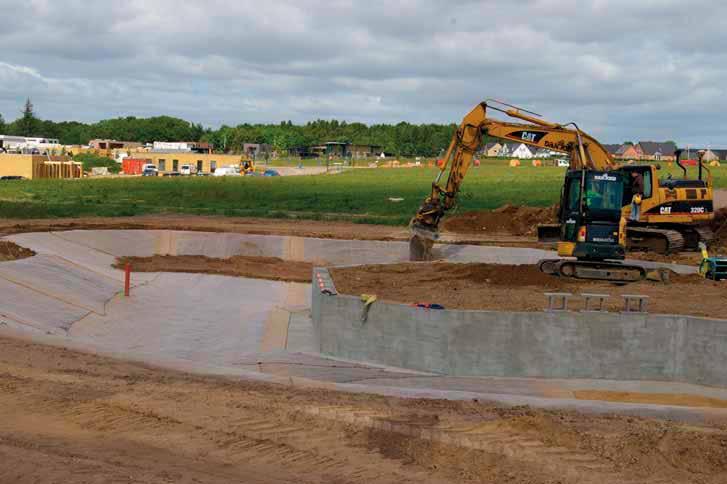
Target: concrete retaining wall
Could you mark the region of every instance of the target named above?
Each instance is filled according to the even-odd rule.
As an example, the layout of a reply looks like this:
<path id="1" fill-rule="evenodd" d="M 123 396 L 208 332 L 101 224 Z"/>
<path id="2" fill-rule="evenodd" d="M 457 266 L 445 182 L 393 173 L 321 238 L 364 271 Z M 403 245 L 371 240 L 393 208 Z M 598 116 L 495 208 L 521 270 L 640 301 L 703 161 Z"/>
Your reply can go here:
<path id="1" fill-rule="evenodd" d="M 358 298 L 346 295 L 326 295 L 314 283 L 312 298 L 316 343 L 322 353 L 343 358 L 458 376 L 538 377 L 676 381 L 727 387 L 727 320 L 667 315 L 566 312 L 562 313 L 470 311 L 464 310 L 427 310 L 394 303 L 376 302 L 370 307 L 366 321 L 362 321 L 363 302 Z"/>

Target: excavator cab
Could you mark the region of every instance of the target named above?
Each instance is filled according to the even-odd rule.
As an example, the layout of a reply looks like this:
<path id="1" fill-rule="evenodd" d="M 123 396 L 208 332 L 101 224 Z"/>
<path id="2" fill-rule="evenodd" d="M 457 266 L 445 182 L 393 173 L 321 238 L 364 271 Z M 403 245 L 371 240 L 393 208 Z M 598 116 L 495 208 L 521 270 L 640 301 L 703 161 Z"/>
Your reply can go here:
<path id="1" fill-rule="evenodd" d="M 574 257 L 585 260 L 624 259 L 624 248 L 620 243 L 619 231 L 622 202 L 625 184 L 623 174 L 613 171 L 569 170 L 566 176 L 561 202 L 560 219 L 561 232 L 558 244 L 559 256 Z"/>
<path id="2" fill-rule="evenodd" d="M 623 283 L 641 280 L 646 277 L 646 270 L 640 266 L 620 263 L 625 257 L 625 222 L 622 218 L 622 204 L 626 182 L 624 174 L 616 170 L 602 171 L 585 169 L 576 169 L 567 171 L 561 198 L 561 205 L 559 219 L 561 229 L 558 245 L 558 255 L 568 259 L 545 259 L 540 261 L 538 265 L 541 271 L 549 274 L 583 279 L 602 280 Z"/>

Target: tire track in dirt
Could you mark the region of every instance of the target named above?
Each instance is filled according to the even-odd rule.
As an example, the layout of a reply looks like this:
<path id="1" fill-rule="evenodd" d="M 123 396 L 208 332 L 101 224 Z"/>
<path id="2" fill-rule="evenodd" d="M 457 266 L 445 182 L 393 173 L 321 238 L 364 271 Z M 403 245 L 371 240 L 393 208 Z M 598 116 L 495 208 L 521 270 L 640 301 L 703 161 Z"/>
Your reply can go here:
<path id="1" fill-rule="evenodd" d="M 527 483 L 636 483 L 697 482 L 713 484 L 725 482 L 727 434 L 724 429 L 694 429 L 624 417 L 592 418 L 574 413 L 551 413 L 522 408 L 508 409 L 477 402 L 456 402 L 405 400 L 191 376 L 53 348 L 0 339 L 0 482 L 204 482 L 418 482 L 428 483 L 457 481 Z M 654 450 L 640 446 L 639 441 L 653 441 Z"/>

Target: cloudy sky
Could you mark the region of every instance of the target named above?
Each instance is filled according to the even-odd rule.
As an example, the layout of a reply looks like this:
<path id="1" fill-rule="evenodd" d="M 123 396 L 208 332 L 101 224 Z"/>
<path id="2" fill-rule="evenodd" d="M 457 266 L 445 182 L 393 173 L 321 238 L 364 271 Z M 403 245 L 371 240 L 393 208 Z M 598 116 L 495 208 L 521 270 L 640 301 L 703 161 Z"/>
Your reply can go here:
<path id="1" fill-rule="evenodd" d="M 213 127 L 249 122 L 304 121 L 333 118 L 367 122 L 457 122 L 478 101 L 492 97 L 528 107 L 557 122 L 574 121 L 603 142 L 674 139 L 680 143 L 727 147 L 725 87 L 727 83 L 727 2 L 691 0 L 404 0 L 400 1 L 230 0 L 0 0 L 0 112 L 8 121 L 17 118 L 25 98 L 30 95 L 39 116 L 46 119 L 91 121 L 118 116 L 174 115 Z"/>

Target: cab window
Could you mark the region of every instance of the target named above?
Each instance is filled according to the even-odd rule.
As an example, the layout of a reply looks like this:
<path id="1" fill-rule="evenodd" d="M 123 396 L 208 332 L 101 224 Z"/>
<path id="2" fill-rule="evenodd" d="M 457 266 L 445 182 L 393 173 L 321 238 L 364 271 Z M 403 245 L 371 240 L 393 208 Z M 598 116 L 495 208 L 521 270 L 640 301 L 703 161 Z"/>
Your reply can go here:
<path id="1" fill-rule="evenodd" d="M 569 211 L 579 211 L 580 209 L 579 205 L 580 195 L 580 180 L 574 178 L 569 180 L 567 198 L 567 205 Z"/>
<path id="2" fill-rule="evenodd" d="M 652 195 L 652 174 L 651 170 L 645 170 L 643 173 L 642 171 L 644 188 L 643 198 L 650 198 Z"/>

